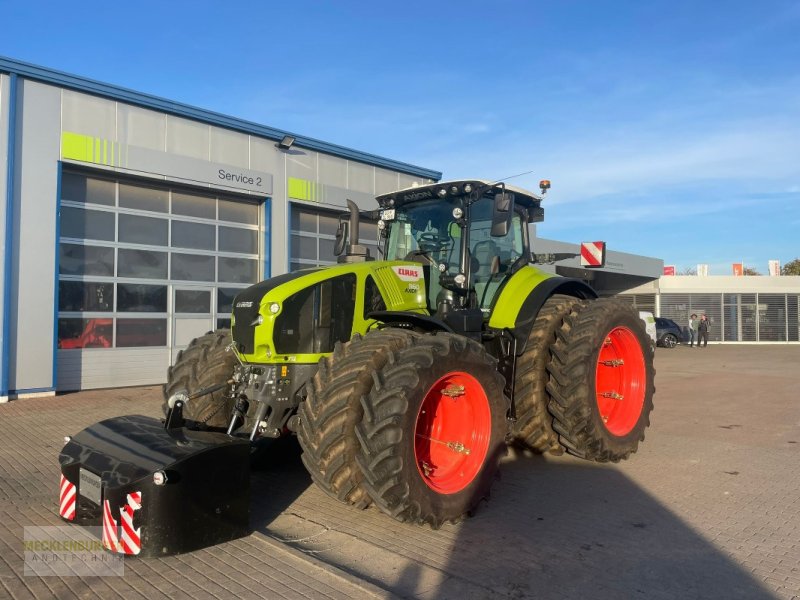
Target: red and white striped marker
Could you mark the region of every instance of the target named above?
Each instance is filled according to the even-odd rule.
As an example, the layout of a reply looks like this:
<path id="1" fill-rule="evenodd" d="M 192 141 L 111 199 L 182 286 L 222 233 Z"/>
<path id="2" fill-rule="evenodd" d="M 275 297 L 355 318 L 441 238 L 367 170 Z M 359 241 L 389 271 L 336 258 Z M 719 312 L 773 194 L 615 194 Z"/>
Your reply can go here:
<path id="1" fill-rule="evenodd" d="M 587 267 L 602 267 L 605 263 L 605 254 L 606 246 L 605 242 L 583 242 L 581 245 L 581 265 Z"/>
<path id="2" fill-rule="evenodd" d="M 74 520 L 76 513 L 76 486 L 66 479 L 62 473 L 60 480 L 60 516 L 65 519 L 70 520 Z"/>
<path id="3" fill-rule="evenodd" d="M 141 509 L 142 492 L 134 492 L 127 495 L 127 504 L 120 509 L 120 519 L 121 527 L 118 536 L 118 523 L 113 517 L 108 499 L 104 502 L 103 513 L 103 532 L 102 543 L 104 547 L 111 551 L 124 554 L 133 555 L 139 554 L 141 550 L 141 528 L 134 529 L 133 524 L 134 512 Z"/>
<path id="4" fill-rule="evenodd" d="M 139 554 L 141 547 L 141 528 L 133 529 L 133 517 L 134 511 L 141 509 L 141 492 L 135 492 L 127 495 L 127 505 L 122 508 L 120 512 L 121 528 L 121 537 L 122 553 L 134 555 Z"/>
<path id="5" fill-rule="evenodd" d="M 117 522 L 112 517 L 109 500 L 105 500 L 103 507 L 103 522 L 102 545 L 107 549 L 113 552 L 119 552 L 119 543 L 117 537 Z"/>

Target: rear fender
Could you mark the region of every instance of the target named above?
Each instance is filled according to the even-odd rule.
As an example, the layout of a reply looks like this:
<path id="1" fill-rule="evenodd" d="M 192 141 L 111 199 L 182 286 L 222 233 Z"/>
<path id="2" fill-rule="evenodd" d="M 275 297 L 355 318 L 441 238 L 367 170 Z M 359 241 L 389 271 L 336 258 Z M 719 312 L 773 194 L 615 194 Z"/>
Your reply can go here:
<path id="1" fill-rule="evenodd" d="M 522 355 L 535 320 L 542 306 L 553 294 L 561 294 L 583 299 L 591 299 L 599 297 L 594 289 L 581 280 L 548 274 L 534 267 L 528 266 L 517 272 L 503 289 L 493 309 L 489 324 L 493 329 L 507 329 L 512 330 L 517 341 L 517 355 Z"/>

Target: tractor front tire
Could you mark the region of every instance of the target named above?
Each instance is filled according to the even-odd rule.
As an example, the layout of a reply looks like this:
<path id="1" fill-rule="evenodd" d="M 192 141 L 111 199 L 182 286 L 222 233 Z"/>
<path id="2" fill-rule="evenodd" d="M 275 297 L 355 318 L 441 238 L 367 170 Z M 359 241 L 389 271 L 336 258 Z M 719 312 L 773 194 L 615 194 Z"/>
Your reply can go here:
<path id="1" fill-rule="evenodd" d="M 165 416 L 168 410 L 167 401 L 172 394 L 184 390 L 190 394 L 226 381 L 232 376 L 236 362 L 235 354 L 226 350 L 231 338 L 229 329 L 220 329 L 194 339 L 186 349 L 180 351 L 174 365 L 168 369 L 167 383 L 163 387 L 164 402 L 162 406 Z M 183 410 L 183 417 L 202 427 L 214 430 L 223 430 L 227 428 L 233 407 L 232 400 L 226 396 L 224 388 L 215 392 L 188 401 Z"/>
<path id="2" fill-rule="evenodd" d="M 320 360 L 318 371 L 308 386 L 308 396 L 300 405 L 298 412 L 299 418 L 298 439 L 303 451 L 302 460 L 314 482 L 330 496 L 359 508 L 366 508 L 372 502 L 362 485 L 363 477 L 356 463 L 359 444 L 355 434 L 355 427 L 363 417 L 362 400 L 372 389 L 374 372 L 386 364 L 390 352 L 409 344 L 412 334 L 397 328 L 387 328 L 370 332 L 363 336 L 357 334 L 347 343 L 336 343 L 333 354 Z"/>
<path id="3" fill-rule="evenodd" d="M 549 396 L 546 389 L 549 378 L 547 367 L 550 357 L 550 347 L 556 342 L 556 333 L 562 326 L 565 317 L 575 310 L 582 300 L 571 296 L 557 294 L 550 297 L 540 309 L 528 338 L 525 350 L 517 361 L 515 388 L 516 421 L 511 441 L 513 445 L 541 454 L 548 453 L 556 455 L 563 454 L 564 448 L 552 426 L 552 417 L 548 411 Z"/>
<path id="4" fill-rule="evenodd" d="M 547 387 L 550 397 L 548 408 L 553 418 L 553 427 L 568 452 L 579 457 L 600 462 L 618 461 L 626 458 L 637 449 L 639 442 L 643 440 L 653 406 L 654 380 L 653 354 L 650 350 L 650 341 L 640 317 L 630 305 L 615 299 L 600 299 L 587 303 L 573 314 L 566 316 L 563 325 L 556 333 L 557 339 L 551 347 L 551 359 L 547 367 L 550 377 Z"/>
<path id="5" fill-rule="evenodd" d="M 446 521 L 455 522 L 474 509 L 488 494 L 497 472 L 498 462 L 506 447 L 508 401 L 504 395 L 504 379 L 497 371 L 496 362 L 479 343 L 458 335 L 437 333 L 433 334 L 414 334 L 408 346 L 390 354 L 387 363 L 375 372 L 372 390 L 362 403 L 364 416 L 356 431 L 360 444 L 358 463 L 364 476 L 363 485 L 378 508 L 399 521 L 428 524 L 435 529 Z"/>

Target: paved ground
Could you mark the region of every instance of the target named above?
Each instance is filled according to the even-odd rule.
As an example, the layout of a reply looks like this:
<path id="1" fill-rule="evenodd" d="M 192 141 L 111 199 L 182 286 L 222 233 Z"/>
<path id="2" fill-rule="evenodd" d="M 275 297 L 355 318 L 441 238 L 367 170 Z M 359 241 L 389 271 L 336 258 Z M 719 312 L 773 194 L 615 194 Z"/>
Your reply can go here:
<path id="1" fill-rule="evenodd" d="M 397 523 L 373 510 L 357 511 L 334 502 L 309 483 L 293 442 L 277 444 L 273 456 L 254 477 L 253 536 L 179 557 L 126 561 L 124 578 L 33 577 L 23 575 L 22 526 L 56 524 L 57 455 L 63 436 L 104 417 L 122 414 L 157 414 L 160 399 L 157 387 L 89 392 L 0 404 L 0 597 L 27 598 L 72 597 L 178 598 L 275 597 L 302 598 L 361 598 L 365 597 L 472 598 L 763 598 L 800 599 L 800 346 L 710 346 L 705 349 L 658 349 L 656 408 L 646 442 L 632 459 L 618 465 L 595 465 L 567 457 L 508 456 L 490 501 L 471 520 L 436 531 Z"/>

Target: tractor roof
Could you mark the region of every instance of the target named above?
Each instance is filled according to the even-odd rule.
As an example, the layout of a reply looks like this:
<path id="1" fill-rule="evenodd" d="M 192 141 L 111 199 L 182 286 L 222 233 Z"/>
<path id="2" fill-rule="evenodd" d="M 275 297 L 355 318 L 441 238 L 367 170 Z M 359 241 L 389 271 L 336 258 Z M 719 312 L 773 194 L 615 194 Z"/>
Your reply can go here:
<path id="1" fill-rule="evenodd" d="M 444 198 L 462 196 L 467 196 L 480 188 L 485 188 L 482 195 L 493 190 L 499 191 L 502 187 L 515 194 L 515 202 L 527 208 L 539 207 L 542 200 L 542 197 L 524 189 L 498 182 L 493 182 L 485 180 L 473 179 L 475 180 L 458 180 L 442 182 L 407 188 L 379 196 L 375 198 L 381 207 L 399 206 L 429 199 Z"/>

